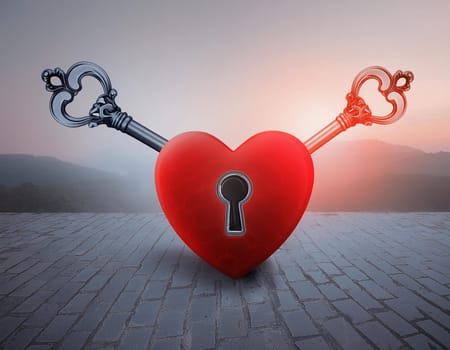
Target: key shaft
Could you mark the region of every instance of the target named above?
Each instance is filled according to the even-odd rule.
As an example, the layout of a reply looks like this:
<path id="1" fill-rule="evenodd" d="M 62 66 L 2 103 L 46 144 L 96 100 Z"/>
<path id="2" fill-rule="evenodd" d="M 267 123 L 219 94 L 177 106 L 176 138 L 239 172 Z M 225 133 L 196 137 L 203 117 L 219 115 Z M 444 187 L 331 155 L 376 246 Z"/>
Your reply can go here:
<path id="1" fill-rule="evenodd" d="M 366 68 L 357 75 L 352 84 L 351 92 L 346 95 L 347 105 L 343 111 L 331 122 L 311 137 L 305 142 L 305 146 L 311 154 L 331 140 L 342 132 L 358 124 L 368 125 L 377 124 L 383 125 L 390 124 L 398 120 L 404 113 L 406 109 L 406 99 L 404 92 L 410 89 L 410 85 L 414 78 L 413 74 L 409 71 L 397 71 L 393 76 L 383 67 L 376 66 Z M 390 113 L 384 116 L 374 115 L 367 104 L 359 95 L 360 89 L 365 82 L 370 79 L 374 79 L 378 81 L 378 90 L 391 105 L 392 109 Z"/>

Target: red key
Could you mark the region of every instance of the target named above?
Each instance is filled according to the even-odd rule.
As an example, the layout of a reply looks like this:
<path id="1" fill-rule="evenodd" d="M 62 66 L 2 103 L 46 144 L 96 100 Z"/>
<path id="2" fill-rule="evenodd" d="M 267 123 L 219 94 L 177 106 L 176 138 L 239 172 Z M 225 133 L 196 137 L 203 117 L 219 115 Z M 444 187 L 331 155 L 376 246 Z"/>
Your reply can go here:
<path id="1" fill-rule="evenodd" d="M 413 73 L 409 71 L 398 71 L 392 76 L 384 67 L 374 66 L 362 70 L 356 77 L 353 82 L 351 92 L 346 95 L 347 105 L 343 112 L 338 115 L 335 120 L 330 123 L 306 141 L 305 145 L 311 154 L 342 132 L 357 124 L 372 125 L 373 123 L 382 125 L 386 124 L 390 124 L 398 120 L 404 114 L 407 104 L 404 92 L 410 89 L 410 84 L 414 78 Z M 373 115 L 369 107 L 359 95 L 360 88 L 368 79 L 375 79 L 379 82 L 378 90 L 392 106 L 392 110 L 389 114 L 382 116 Z"/>

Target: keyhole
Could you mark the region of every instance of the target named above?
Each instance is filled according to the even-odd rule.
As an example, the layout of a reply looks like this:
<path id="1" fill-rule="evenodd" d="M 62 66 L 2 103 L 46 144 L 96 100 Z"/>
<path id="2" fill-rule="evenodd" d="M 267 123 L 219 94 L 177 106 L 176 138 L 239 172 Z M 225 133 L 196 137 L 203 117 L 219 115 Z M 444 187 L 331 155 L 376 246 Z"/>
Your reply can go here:
<path id="1" fill-rule="evenodd" d="M 245 223 L 243 209 L 243 205 L 249 198 L 251 194 L 251 183 L 247 176 L 242 173 L 233 171 L 225 174 L 218 180 L 217 193 L 221 201 L 224 202 L 226 208 L 225 219 L 225 234 L 233 236 L 242 236 L 245 232 Z"/>

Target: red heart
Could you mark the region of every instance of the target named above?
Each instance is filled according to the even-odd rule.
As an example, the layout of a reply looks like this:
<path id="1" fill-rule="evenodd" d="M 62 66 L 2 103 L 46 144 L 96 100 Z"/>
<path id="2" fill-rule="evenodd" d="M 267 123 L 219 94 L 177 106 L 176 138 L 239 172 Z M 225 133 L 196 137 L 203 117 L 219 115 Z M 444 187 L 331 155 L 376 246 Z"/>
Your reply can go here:
<path id="1" fill-rule="evenodd" d="M 233 278 L 241 277 L 255 268 L 265 260 L 286 240 L 297 225 L 307 206 L 312 190 L 314 173 L 312 159 L 304 144 L 290 134 L 274 131 L 267 131 L 253 136 L 234 151 L 212 135 L 200 132 L 187 132 L 173 138 L 162 149 L 157 160 L 155 172 L 156 188 L 161 205 L 171 225 L 185 243 L 200 257 L 217 269 Z M 237 171 L 246 175 L 251 183 L 252 191 L 250 196 L 243 206 L 245 233 L 240 236 L 230 236 L 225 233 L 226 204 L 218 198 L 218 180 L 225 174 L 232 171 Z"/>

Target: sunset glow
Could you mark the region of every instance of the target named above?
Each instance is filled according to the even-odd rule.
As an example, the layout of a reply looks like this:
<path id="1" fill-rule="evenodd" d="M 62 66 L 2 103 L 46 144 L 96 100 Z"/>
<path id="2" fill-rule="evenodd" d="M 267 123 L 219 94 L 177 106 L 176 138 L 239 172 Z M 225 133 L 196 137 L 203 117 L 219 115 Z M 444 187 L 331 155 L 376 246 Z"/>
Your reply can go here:
<path id="1" fill-rule="evenodd" d="M 23 2 L 3 2 L 0 6 L 0 42 L 2 46 L 0 101 L 2 108 L 2 126 L 0 130 L 0 153 L 26 153 L 56 156 L 63 159 L 91 164 L 110 153 L 140 156 L 148 154 L 146 149 L 112 130 L 98 128 L 94 130 L 62 128 L 51 119 L 48 109 L 48 97 L 39 78 L 43 68 L 60 66 L 65 69 L 78 60 L 90 60 L 99 64 L 107 70 L 118 93 L 118 104 L 143 124 L 169 139 L 182 132 L 192 130 L 206 131 L 220 138 L 231 147 L 236 147 L 255 133 L 266 130 L 279 130 L 289 132 L 304 141 L 336 117 L 346 105 L 345 97 L 356 74 L 366 66 L 381 65 L 393 72 L 399 69 L 413 71 L 416 78 L 408 95 L 408 108 L 404 117 L 394 125 L 369 127 L 357 126 L 339 136 L 334 142 L 361 139 L 376 139 L 392 143 L 412 146 L 429 152 L 450 151 L 450 100 L 448 96 L 450 77 L 450 23 L 448 19 L 450 5 L 449 1 L 436 1 L 432 3 L 397 1 L 365 2 L 351 1 L 344 4 L 332 1 L 304 2 L 247 2 L 243 3 L 205 2 L 146 3 L 131 5 L 110 1 L 81 2 L 76 6 L 49 1 Z M 387 107 L 378 97 L 375 84 L 369 83 L 362 93 L 373 110 L 383 112 Z M 97 92 L 92 88 L 93 94 L 77 100 L 79 113 L 87 113 Z M 33 19 L 50 17 L 52 21 Z M 108 16 L 97 16 L 106 11 Z M 104 28 L 109 28 L 106 39 Z"/>

